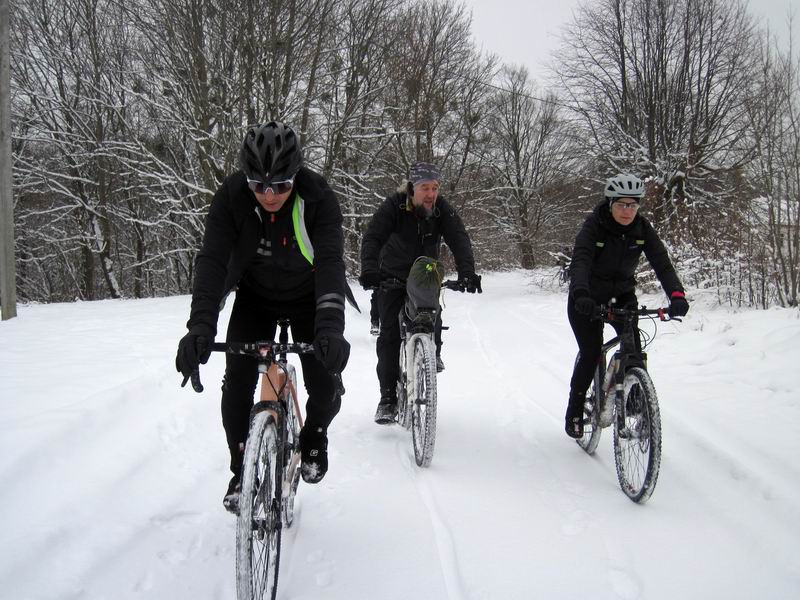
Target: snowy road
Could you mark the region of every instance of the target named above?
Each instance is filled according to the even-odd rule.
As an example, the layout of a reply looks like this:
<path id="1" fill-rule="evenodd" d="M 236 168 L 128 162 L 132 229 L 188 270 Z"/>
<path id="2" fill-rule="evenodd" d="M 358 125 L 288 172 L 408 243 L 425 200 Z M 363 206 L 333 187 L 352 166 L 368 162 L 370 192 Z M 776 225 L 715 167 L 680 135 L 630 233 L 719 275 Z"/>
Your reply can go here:
<path id="1" fill-rule="evenodd" d="M 563 414 L 575 344 L 566 320 L 563 292 L 538 290 L 520 272 L 486 276 L 483 296 L 446 294 L 445 372 L 439 378 L 439 426 L 433 465 L 424 471 L 415 466 L 408 431 L 371 422 L 377 400 L 374 348 L 366 316 L 349 311 L 347 333 L 353 347 L 343 408 L 330 430 L 330 473 L 319 486 L 300 485 L 295 525 L 284 537 L 279 598 L 286 600 L 441 600 L 797 598 L 800 593 L 800 538 L 799 395 L 793 378 L 800 360 L 800 316 L 797 310 L 732 311 L 695 305 L 683 325 L 661 324 L 649 354 L 649 367 L 659 393 L 663 425 L 663 459 L 657 488 L 648 505 L 634 505 L 618 489 L 609 432 L 590 458 L 563 434 Z M 220 506 L 229 475 L 217 391 L 224 361 L 216 354 L 202 372 L 206 390 L 201 396 L 180 387 L 172 362 L 188 311 L 188 297 L 20 307 L 19 318 L 0 324 L 0 503 L 0 597 L 12 599 L 234 599 L 234 521 Z M 357 289 L 358 302 L 368 307 L 367 294 Z"/>

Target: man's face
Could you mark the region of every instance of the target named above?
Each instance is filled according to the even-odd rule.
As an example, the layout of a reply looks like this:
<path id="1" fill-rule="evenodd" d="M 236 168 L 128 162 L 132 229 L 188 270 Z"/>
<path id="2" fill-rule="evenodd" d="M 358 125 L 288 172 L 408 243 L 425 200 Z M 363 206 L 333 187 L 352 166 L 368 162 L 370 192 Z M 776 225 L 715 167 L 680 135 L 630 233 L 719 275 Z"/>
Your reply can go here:
<path id="1" fill-rule="evenodd" d="M 412 204 L 416 207 L 423 207 L 428 214 L 432 213 L 434 205 L 438 197 L 439 185 L 439 181 L 424 181 L 414 185 L 413 189 Z"/>

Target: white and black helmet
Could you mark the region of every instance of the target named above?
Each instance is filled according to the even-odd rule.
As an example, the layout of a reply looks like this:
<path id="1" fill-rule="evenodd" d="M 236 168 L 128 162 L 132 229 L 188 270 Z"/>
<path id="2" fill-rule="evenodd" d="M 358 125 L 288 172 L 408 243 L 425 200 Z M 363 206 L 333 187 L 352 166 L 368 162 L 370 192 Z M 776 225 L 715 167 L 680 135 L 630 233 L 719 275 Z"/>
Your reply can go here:
<path id="1" fill-rule="evenodd" d="M 604 194 L 606 199 L 612 202 L 616 199 L 626 197 L 630 198 L 641 199 L 644 195 L 644 185 L 641 179 L 633 175 L 627 174 L 618 174 L 606 180 L 604 188 Z"/>

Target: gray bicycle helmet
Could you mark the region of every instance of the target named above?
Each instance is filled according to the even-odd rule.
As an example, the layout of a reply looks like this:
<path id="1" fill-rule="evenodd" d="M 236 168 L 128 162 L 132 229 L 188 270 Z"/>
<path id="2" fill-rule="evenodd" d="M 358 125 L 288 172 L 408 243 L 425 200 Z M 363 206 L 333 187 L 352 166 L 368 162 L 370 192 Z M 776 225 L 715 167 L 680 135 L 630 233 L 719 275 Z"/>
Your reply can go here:
<path id="1" fill-rule="evenodd" d="M 266 183 L 289 180 L 295 175 L 302 165 L 302 153 L 298 137 L 292 128 L 280 122 L 273 121 L 268 123 L 251 126 L 246 133 L 239 154 L 239 164 L 248 179 L 256 180 Z"/>
<path id="2" fill-rule="evenodd" d="M 606 199 L 612 202 L 618 198 L 626 197 L 640 199 L 644 196 L 644 185 L 641 179 L 633 175 L 627 174 L 618 174 L 606 180 L 604 190 L 604 194 Z"/>

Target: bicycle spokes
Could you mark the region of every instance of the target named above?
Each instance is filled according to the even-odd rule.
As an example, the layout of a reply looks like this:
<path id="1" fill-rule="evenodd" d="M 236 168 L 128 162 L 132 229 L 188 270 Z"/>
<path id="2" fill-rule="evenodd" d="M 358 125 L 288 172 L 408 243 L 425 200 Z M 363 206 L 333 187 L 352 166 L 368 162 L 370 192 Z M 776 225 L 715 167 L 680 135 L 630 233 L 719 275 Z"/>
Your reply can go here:
<path id="1" fill-rule="evenodd" d="M 624 393 L 617 410 L 614 437 L 615 460 L 620 486 L 629 498 L 636 502 L 644 502 L 650 497 L 657 481 L 660 462 L 661 448 L 660 417 L 655 390 L 647 372 L 640 368 L 633 368 L 625 375 Z"/>

